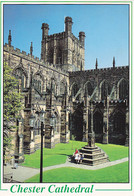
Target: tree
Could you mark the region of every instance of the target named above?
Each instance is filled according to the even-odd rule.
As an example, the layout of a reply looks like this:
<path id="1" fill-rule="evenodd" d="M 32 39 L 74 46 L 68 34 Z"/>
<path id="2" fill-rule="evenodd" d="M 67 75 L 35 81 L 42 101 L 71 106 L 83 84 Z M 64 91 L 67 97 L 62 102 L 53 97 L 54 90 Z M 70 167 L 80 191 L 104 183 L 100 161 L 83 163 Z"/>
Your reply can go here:
<path id="1" fill-rule="evenodd" d="M 7 150 L 11 148 L 11 141 L 12 139 L 9 133 L 12 131 L 15 131 L 16 127 L 16 122 L 19 117 L 20 112 L 22 109 L 22 101 L 21 103 L 22 98 L 21 91 L 20 93 L 19 86 L 19 82 L 12 74 L 12 70 L 10 66 L 6 63 L 4 61 L 3 70 L 3 104 L 4 102 L 3 108 L 3 112 L 4 128 L 3 141 L 3 145 L 4 157 Z"/>

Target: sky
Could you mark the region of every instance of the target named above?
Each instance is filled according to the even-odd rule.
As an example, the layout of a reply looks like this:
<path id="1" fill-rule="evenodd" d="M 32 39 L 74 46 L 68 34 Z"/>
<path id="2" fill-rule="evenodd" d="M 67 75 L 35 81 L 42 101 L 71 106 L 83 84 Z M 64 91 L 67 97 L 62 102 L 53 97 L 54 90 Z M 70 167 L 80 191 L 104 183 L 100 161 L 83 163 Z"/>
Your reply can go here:
<path id="1" fill-rule="evenodd" d="M 41 50 L 41 45 L 42 33 L 41 26 L 43 22 L 49 24 L 49 35 L 56 33 L 63 32 L 64 30 L 64 20 L 66 16 L 72 17 L 73 22 L 72 31 L 74 35 L 78 38 L 79 32 L 84 31 L 86 36 L 85 41 L 85 69 L 94 69 L 95 67 L 96 57 L 98 60 L 98 68 L 112 67 L 113 57 L 115 57 L 116 66 L 122 66 L 129 65 L 129 5 L 116 5 L 118 4 L 110 5 L 96 5 L 90 4 L 84 5 L 61 5 L 38 5 L 17 5 L 4 5 L 4 15 L 3 19 L 4 29 L 4 44 L 8 42 L 8 36 L 9 30 L 11 30 L 12 38 L 12 45 L 16 48 L 18 48 L 29 53 L 30 47 L 31 42 L 33 42 L 33 55 L 40 58 Z"/>

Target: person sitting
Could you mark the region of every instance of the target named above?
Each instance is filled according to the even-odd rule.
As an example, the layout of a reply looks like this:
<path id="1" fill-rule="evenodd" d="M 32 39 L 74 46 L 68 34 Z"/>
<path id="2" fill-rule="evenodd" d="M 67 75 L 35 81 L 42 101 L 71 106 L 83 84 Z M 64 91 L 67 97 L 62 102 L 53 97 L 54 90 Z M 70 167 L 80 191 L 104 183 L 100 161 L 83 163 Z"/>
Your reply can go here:
<path id="1" fill-rule="evenodd" d="M 77 153 L 75 157 L 76 162 L 77 164 L 81 162 L 80 161 L 81 157 L 79 153 Z"/>
<path id="2" fill-rule="evenodd" d="M 76 148 L 75 151 L 72 156 L 72 160 L 76 160 L 77 158 L 78 150 Z"/>
<path id="3" fill-rule="evenodd" d="M 78 152 L 77 148 L 76 150 L 75 148 L 75 153 L 73 154 L 77 154 Z"/>
<path id="4" fill-rule="evenodd" d="M 82 163 L 84 156 L 83 152 L 80 156 L 81 156 L 80 159 L 80 163 Z"/>

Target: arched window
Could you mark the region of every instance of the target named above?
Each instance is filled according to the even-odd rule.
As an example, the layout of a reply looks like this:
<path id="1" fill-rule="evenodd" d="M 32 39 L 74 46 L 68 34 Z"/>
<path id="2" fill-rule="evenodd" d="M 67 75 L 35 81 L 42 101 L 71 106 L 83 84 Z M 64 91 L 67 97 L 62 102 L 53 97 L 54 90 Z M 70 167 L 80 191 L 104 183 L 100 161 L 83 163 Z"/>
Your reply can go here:
<path id="1" fill-rule="evenodd" d="M 77 83 L 73 84 L 72 89 L 72 96 L 75 96 L 77 93 L 79 89 L 77 84 L 75 84 Z"/>
<path id="2" fill-rule="evenodd" d="M 104 100 L 105 100 L 108 95 L 109 95 L 111 90 L 110 86 L 106 80 L 104 80 L 101 84 L 101 99 Z"/>
<path id="3" fill-rule="evenodd" d="M 19 68 L 15 70 L 14 73 L 14 74 L 17 79 L 21 79 L 21 85 L 22 89 L 26 88 L 26 81 L 27 83 L 26 75 L 23 69 L 21 68 Z"/>
<path id="4" fill-rule="evenodd" d="M 85 91 L 87 95 L 91 96 L 93 92 L 93 88 L 90 82 L 87 82 L 85 86 Z"/>
<path id="5" fill-rule="evenodd" d="M 126 117 L 125 119 L 125 114 L 121 113 L 123 112 L 117 111 L 114 115 L 114 119 L 113 126 L 114 124 L 113 128 L 113 131 L 116 133 L 124 134 L 125 132 L 125 125 L 126 119 L 125 121 Z"/>
<path id="6" fill-rule="evenodd" d="M 100 112 L 96 111 L 93 116 L 93 120 L 94 126 L 93 124 L 94 132 L 98 134 L 102 134 L 103 132 L 103 116 Z"/>
<path id="7" fill-rule="evenodd" d="M 65 94 L 65 93 L 67 89 L 67 84 L 65 80 L 62 80 L 60 84 L 60 93 L 61 95 Z"/>
<path id="8" fill-rule="evenodd" d="M 43 76 L 40 72 L 39 70 L 36 74 L 35 72 L 35 75 L 33 77 L 33 81 L 35 90 L 39 93 L 42 93 L 43 87 L 44 85 L 44 81 Z"/>
<path id="9" fill-rule="evenodd" d="M 51 48 L 48 53 L 49 55 L 48 54 L 48 59 L 49 63 L 53 64 L 53 49 Z"/>
<path id="10" fill-rule="evenodd" d="M 57 53 L 57 57 L 56 64 L 62 64 L 62 52 L 61 48 L 59 48 Z"/>
<path id="11" fill-rule="evenodd" d="M 129 91 L 128 82 L 124 79 L 122 79 L 119 83 L 119 99 L 124 99 L 128 98 Z"/>

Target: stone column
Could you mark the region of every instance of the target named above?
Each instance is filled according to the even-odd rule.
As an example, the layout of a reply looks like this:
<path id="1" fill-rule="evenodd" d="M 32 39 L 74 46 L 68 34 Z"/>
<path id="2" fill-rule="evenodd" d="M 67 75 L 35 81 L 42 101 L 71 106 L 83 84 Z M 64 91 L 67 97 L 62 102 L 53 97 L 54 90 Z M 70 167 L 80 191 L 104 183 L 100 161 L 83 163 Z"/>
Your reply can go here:
<path id="1" fill-rule="evenodd" d="M 83 141 L 86 142 L 88 141 L 88 98 L 86 93 L 84 96 L 84 102 L 83 117 Z"/>
<path id="2" fill-rule="evenodd" d="M 67 91 L 66 93 L 63 99 L 64 99 L 63 103 L 63 107 L 62 105 L 63 109 L 61 111 L 61 128 L 60 141 L 63 143 L 68 143 L 70 138 L 70 133 L 68 129 L 69 114 L 68 107 L 68 98 Z"/>
<path id="3" fill-rule="evenodd" d="M 65 108 L 61 110 L 61 130 L 60 139 L 61 143 L 68 143 L 70 138 L 69 125 L 69 112 L 66 106 Z"/>
<path id="4" fill-rule="evenodd" d="M 91 110 L 91 129 L 89 133 L 88 134 L 88 146 L 93 147 L 95 147 L 95 134 L 93 128 L 93 103 L 91 103 L 90 112 Z"/>
<path id="5" fill-rule="evenodd" d="M 52 108 L 47 107 L 49 108 L 46 109 L 45 122 L 45 140 L 44 144 L 45 142 L 44 146 L 47 148 L 54 148 L 55 147 L 54 138 L 54 133 L 53 129 L 50 125 L 50 120 L 52 113 Z"/>
<path id="6" fill-rule="evenodd" d="M 86 106 L 83 110 L 83 137 L 82 141 L 87 142 L 88 140 L 88 109 Z"/>
<path id="7" fill-rule="evenodd" d="M 108 135 L 109 121 L 109 96 L 107 96 L 107 101 L 105 105 L 104 106 L 103 122 L 103 144 L 108 144 Z"/>

